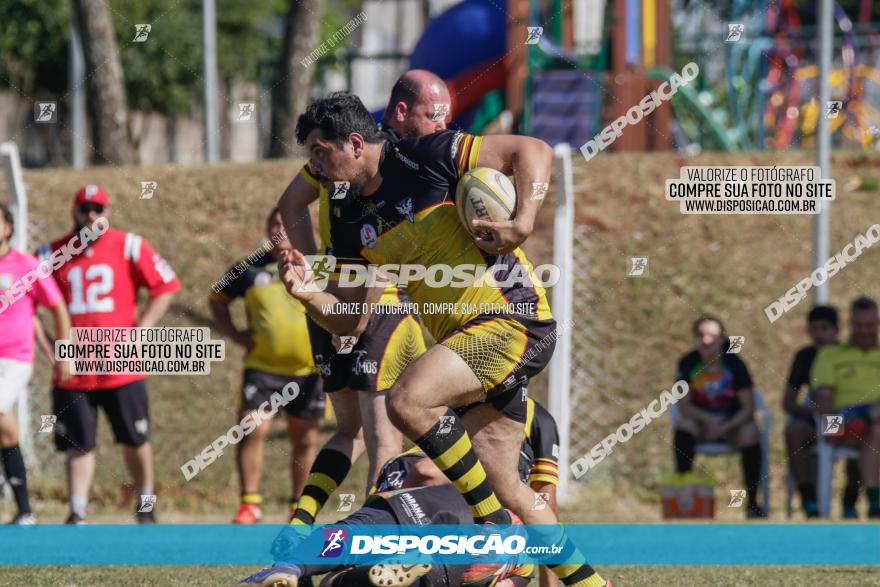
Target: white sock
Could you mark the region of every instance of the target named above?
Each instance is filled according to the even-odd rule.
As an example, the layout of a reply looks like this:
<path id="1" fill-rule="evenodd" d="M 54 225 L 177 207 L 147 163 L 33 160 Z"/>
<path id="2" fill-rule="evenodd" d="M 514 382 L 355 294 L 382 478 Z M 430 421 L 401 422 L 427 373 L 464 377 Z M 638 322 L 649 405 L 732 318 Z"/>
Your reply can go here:
<path id="1" fill-rule="evenodd" d="M 69 502 L 70 506 L 71 512 L 76 514 L 82 518 L 85 518 L 88 501 L 88 497 L 74 496 L 70 496 Z"/>

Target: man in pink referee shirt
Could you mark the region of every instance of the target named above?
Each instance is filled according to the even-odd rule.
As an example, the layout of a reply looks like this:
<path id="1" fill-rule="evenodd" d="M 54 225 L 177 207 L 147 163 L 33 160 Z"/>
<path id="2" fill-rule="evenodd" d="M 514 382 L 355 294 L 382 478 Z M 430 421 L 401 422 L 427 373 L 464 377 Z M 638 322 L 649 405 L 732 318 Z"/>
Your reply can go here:
<path id="1" fill-rule="evenodd" d="M 53 314 L 57 338 L 68 338 L 70 320 L 64 300 L 55 281 L 49 276 L 38 277 L 34 280 L 22 278 L 35 275 L 39 262 L 33 257 L 11 248 L 10 243 L 14 228 L 12 215 L 6 206 L 0 205 L 0 456 L 6 476 L 14 494 L 18 511 L 11 523 L 29 525 L 37 522 L 31 511 L 27 493 L 26 472 L 20 448 L 14 408 L 17 401 L 26 401 L 27 384 L 31 376 L 34 356 L 34 323 L 37 306 L 49 307 Z M 54 363 L 56 376 L 66 379 L 69 375 L 69 363 Z"/>

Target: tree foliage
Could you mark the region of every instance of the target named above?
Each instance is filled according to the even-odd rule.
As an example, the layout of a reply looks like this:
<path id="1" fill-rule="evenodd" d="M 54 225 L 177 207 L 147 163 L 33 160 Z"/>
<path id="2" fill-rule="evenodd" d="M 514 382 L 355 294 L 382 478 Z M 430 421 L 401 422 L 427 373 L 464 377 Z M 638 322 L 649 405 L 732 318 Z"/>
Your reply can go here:
<path id="1" fill-rule="evenodd" d="M 125 77 L 129 106 L 136 108 L 178 114 L 189 114 L 193 104 L 201 103 L 202 55 L 201 0 L 108 0 Z M 1 0 L 0 9 L 0 86 L 19 91 L 26 96 L 45 95 L 64 96 L 67 92 L 67 74 L 70 33 L 70 3 L 66 0 Z M 288 3 L 283 0 L 217 0 L 218 67 L 221 79 L 232 81 L 255 81 L 258 65 L 277 59 L 280 48 L 280 22 Z M 148 42 L 133 43 L 136 24 L 152 24 Z"/>

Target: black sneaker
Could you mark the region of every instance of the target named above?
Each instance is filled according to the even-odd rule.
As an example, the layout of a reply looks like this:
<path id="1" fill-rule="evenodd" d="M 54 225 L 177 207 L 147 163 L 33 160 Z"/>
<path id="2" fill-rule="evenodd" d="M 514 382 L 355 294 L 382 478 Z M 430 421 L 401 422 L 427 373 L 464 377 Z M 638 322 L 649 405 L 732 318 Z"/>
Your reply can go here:
<path id="1" fill-rule="evenodd" d="M 767 513 L 761 507 L 757 506 L 749 506 L 747 510 L 747 519 L 760 518 L 768 518 Z"/>
<path id="2" fill-rule="evenodd" d="M 82 525 L 86 524 L 85 518 L 80 516 L 76 512 L 71 512 L 64 524 L 75 525 Z"/>
<path id="3" fill-rule="evenodd" d="M 135 511 L 135 519 L 138 524 L 156 524 L 157 522 L 155 515 L 153 511 L 145 512 Z"/>

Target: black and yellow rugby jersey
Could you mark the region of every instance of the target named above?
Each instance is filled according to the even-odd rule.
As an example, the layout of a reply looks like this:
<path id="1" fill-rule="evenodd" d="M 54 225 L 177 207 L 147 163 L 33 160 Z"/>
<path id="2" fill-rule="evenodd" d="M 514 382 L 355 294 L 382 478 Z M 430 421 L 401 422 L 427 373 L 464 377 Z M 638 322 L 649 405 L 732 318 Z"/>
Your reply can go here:
<path id="1" fill-rule="evenodd" d="M 318 225 L 319 239 L 317 254 L 322 255 L 326 254 L 330 241 L 330 204 L 329 193 L 319 181 L 306 163 L 300 170 L 299 175 L 307 182 L 319 191 Z M 384 304 L 394 304 L 401 302 L 398 289 L 393 286 L 389 286 L 384 291 L 378 302 Z M 392 129 L 380 127 L 390 140 L 395 141 L 400 139 Z"/>
<path id="2" fill-rule="evenodd" d="M 532 266 L 520 249 L 504 255 L 491 255 L 479 249 L 461 222 L 455 208 L 454 194 L 458 179 L 476 165 L 482 137 L 446 130 L 423 137 L 384 143 L 378 170 L 383 179 L 377 191 L 369 196 L 348 196 L 343 200 L 330 202 L 331 245 L 327 252 L 335 256 L 337 269 L 346 264 L 413 264 L 430 268 L 435 265 L 493 267 L 492 275 L 468 287 L 438 286 L 436 281 L 431 284 L 425 280 L 409 281 L 405 291 L 416 305 L 422 321 L 436 341 L 481 314 L 499 313 L 497 309 L 511 307 L 542 320 L 553 319 L 544 290 L 535 279 Z M 452 309 L 445 311 L 434 311 L 438 308 Z"/>
<path id="3" fill-rule="evenodd" d="M 518 469 L 521 480 L 528 484 L 535 482 L 558 484 L 558 467 L 559 441 L 557 425 L 551 414 L 540 404 L 531 398 L 527 399 L 527 415 L 524 438 L 521 447 Z M 406 478 L 413 469 L 417 461 L 427 457 L 417 445 L 385 463 L 380 471 L 376 484 L 371 490 L 371 494 L 397 490 L 403 487 Z"/>
<path id="4" fill-rule="evenodd" d="M 277 263 L 269 252 L 265 252 L 252 262 L 243 262 L 233 267 L 228 273 L 236 276 L 211 295 L 227 303 L 239 298 L 244 298 L 249 327 L 255 346 L 245 357 L 244 367 L 274 374 L 290 376 L 305 376 L 316 372 L 306 322 L 306 310 L 300 302 L 289 295 L 279 277 Z"/>

